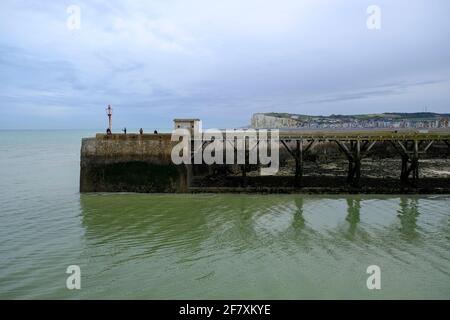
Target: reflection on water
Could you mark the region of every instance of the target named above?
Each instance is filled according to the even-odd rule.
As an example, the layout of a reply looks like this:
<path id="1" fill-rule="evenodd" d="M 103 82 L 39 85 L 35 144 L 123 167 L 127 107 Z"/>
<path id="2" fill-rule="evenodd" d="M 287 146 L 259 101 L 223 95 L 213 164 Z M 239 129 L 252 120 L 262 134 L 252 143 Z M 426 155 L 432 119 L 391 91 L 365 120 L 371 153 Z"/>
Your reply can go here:
<path id="1" fill-rule="evenodd" d="M 414 240 L 420 236 L 416 229 L 417 229 L 417 221 L 419 214 L 419 206 L 417 198 L 412 198 L 400 197 L 400 207 L 398 211 L 398 216 L 400 220 L 401 225 L 399 229 L 404 237 L 410 240 Z"/>
<path id="2" fill-rule="evenodd" d="M 294 200 L 294 202 L 297 208 L 297 210 L 298 211 L 294 212 L 294 221 L 293 225 L 295 229 L 300 230 L 305 228 L 305 220 L 303 216 L 303 197 L 296 197 Z"/>
<path id="3" fill-rule="evenodd" d="M 349 223 L 349 227 L 348 234 L 351 238 L 355 236 L 355 231 L 356 233 L 357 226 L 360 220 L 361 199 L 357 198 L 349 198 L 345 201 L 347 201 L 347 205 L 348 207 L 347 211 L 348 215 L 347 215 L 346 219 Z"/>
<path id="4" fill-rule="evenodd" d="M 448 210 L 443 209 L 449 202 L 448 198 L 386 197 L 362 196 L 330 197 L 295 195 L 278 196 L 240 195 L 154 195 L 110 194 L 110 195 L 81 195 L 82 219 L 86 242 L 85 256 L 97 261 L 87 276 L 101 294 L 113 297 L 184 298 L 314 298 L 347 297 L 351 298 L 428 297 L 450 297 L 450 283 L 446 270 L 449 265 L 449 242 L 438 236 L 440 223 L 449 219 Z M 376 294 L 365 289 L 365 268 L 371 264 L 380 265 L 386 285 Z M 421 213 L 421 205 L 441 208 L 431 214 Z M 414 285 L 433 287 L 430 291 L 419 291 Z M 108 279 L 116 277 L 113 282 L 105 282 L 102 276 Z M 417 237 L 424 237 L 426 241 L 416 242 Z M 112 288 L 121 288 L 119 293 Z"/>

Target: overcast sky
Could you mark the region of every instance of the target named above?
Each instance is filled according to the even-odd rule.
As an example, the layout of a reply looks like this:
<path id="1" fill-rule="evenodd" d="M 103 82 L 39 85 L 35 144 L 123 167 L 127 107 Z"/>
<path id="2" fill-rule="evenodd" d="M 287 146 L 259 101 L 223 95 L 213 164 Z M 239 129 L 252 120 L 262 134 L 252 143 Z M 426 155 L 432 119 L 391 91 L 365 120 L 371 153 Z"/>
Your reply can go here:
<path id="1" fill-rule="evenodd" d="M 106 128 L 105 108 L 109 103 L 114 107 L 114 127 L 170 128 L 174 117 L 200 117 L 205 127 L 229 128 L 247 125 L 253 113 L 274 111 L 308 114 L 338 114 L 423 111 L 450 112 L 450 0 L 248 0 L 70 1 L 36 1 L 0 0 L 0 129 L 19 128 Z M 371 31 L 367 26 L 369 5 L 377 5 L 381 10 L 381 29 Z M 74 15 L 66 10 L 71 4 L 80 7 L 80 28 L 68 28 L 67 21 Z"/>

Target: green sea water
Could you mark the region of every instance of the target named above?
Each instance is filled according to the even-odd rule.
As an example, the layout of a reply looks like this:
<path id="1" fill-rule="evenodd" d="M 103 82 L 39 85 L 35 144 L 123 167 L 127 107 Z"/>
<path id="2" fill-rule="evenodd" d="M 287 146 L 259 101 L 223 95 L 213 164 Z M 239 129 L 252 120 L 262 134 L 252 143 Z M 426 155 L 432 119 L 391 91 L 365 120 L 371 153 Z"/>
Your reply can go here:
<path id="1" fill-rule="evenodd" d="M 92 299 L 96 298 L 151 299 L 335 299 L 383 299 L 450 298 L 450 196 L 377 196 L 241 195 L 219 194 L 186 195 L 162 194 L 79 194 L 79 151 L 82 137 L 92 136 L 95 132 L 83 131 L 0 131 L 0 299 Z M 66 289 L 66 267 L 77 264 L 81 270 L 81 290 Z M 381 290 L 368 290 L 366 268 L 375 264 L 381 269 Z"/>

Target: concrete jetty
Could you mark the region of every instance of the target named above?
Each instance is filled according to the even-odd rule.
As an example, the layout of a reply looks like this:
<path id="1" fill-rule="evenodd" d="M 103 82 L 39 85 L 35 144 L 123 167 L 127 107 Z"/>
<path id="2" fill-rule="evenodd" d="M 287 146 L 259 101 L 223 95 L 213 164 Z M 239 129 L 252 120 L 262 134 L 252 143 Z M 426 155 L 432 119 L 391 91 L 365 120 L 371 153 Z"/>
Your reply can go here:
<path id="1" fill-rule="evenodd" d="M 204 164 L 174 165 L 171 160 L 172 149 L 178 142 L 171 141 L 171 134 L 98 134 L 93 138 L 82 139 L 81 155 L 80 192 L 150 192 L 172 193 L 187 192 L 300 192 L 405 193 L 450 193 L 450 178 L 430 179 L 420 175 L 420 159 L 448 159 L 450 155 L 450 130 L 427 131 L 410 130 L 314 131 L 292 130 L 280 130 L 279 134 L 281 163 L 293 163 L 293 174 L 289 176 L 260 177 L 249 174 L 260 165 L 208 165 Z M 369 158 L 374 162 L 387 157 L 401 159 L 400 175 L 395 179 L 382 179 L 366 178 L 362 173 L 363 160 Z M 313 172 L 306 172 L 305 163 L 325 154 L 328 159 L 340 158 L 346 160 L 345 176 L 315 179 Z M 209 144 L 202 143 L 202 150 Z"/>
<path id="2" fill-rule="evenodd" d="M 171 160 L 171 150 L 176 143 L 171 141 L 171 134 L 97 134 L 95 138 L 83 138 L 81 150 L 80 192 L 188 192 L 188 180 L 186 166 L 175 166 Z"/>

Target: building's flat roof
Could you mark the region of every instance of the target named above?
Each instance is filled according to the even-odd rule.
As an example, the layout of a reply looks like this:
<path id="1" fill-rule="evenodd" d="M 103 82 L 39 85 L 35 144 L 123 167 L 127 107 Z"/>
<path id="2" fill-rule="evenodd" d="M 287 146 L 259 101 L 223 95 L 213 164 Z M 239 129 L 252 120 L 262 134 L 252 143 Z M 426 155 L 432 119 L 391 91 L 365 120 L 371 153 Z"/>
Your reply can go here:
<path id="1" fill-rule="evenodd" d="M 172 121 L 177 122 L 189 122 L 196 121 L 200 121 L 200 119 L 195 118 L 195 119 L 193 118 L 191 119 L 175 119 Z"/>

